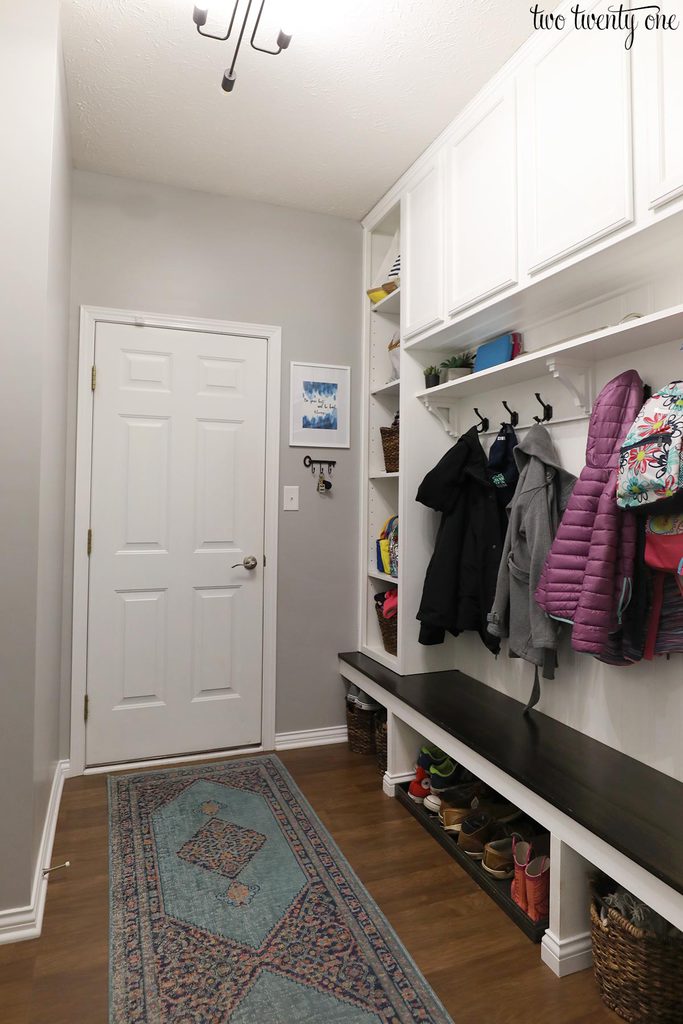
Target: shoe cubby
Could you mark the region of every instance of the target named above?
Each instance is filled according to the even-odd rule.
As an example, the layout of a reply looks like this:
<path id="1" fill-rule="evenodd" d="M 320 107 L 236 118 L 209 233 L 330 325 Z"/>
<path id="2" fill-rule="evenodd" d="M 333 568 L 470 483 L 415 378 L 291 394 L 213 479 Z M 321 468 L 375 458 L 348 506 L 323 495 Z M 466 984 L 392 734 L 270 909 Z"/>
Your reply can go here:
<path id="1" fill-rule="evenodd" d="M 429 812 L 421 805 L 412 800 L 408 794 L 408 781 L 396 786 L 395 795 L 398 800 L 439 844 L 471 877 L 524 933 L 533 943 L 540 943 L 548 927 L 549 921 L 533 922 L 511 898 L 511 880 L 500 880 L 493 877 L 481 866 L 481 862 L 462 852 L 458 846 L 456 839 L 442 828 L 438 816 Z"/>

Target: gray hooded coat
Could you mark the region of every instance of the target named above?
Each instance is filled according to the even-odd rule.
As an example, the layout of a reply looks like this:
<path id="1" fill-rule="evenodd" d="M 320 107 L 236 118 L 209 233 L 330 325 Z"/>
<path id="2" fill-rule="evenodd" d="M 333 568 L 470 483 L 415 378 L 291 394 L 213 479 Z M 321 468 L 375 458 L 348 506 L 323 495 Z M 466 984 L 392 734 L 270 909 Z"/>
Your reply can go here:
<path id="1" fill-rule="evenodd" d="M 552 619 L 537 605 L 534 596 L 550 547 L 576 481 L 575 477 L 560 467 L 558 454 L 548 431 L 542 424 L 531 427 L 514 452 L 520 475 L 515 493 L 508 507 L 509 521 L 498 576 L 494 604 L 488 616 L 488 632 L 499 638 L 508 636 L 510 656 L 517 656 L 537 666 L 543 665 L 544 678 L 553 678 L 560 623 Z"/>

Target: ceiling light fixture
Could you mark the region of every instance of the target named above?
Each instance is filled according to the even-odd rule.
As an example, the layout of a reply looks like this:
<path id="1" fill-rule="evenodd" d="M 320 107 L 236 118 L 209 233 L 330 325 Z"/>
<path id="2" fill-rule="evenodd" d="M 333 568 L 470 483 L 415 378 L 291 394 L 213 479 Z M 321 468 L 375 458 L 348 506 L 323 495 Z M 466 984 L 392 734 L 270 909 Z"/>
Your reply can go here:
<path id="1" fill-rule="evenodd" d="M 235 0 L 232 12 L 225 35 L 216 35 L 203 30 L 208 18 L 208 4 L 195 5 L 193 17 L 198 33 L 204 37 L 220 41 L 227 41 L 232 34 L 241 0 Z M 231 64 L 223 76 L 222 87 L 224 91 L 230 92 L 234 89 L 236 77 L 235 68 L 246 30 L 254 0 L 247 0 L 246 6 Z M 260 52 L 272 55 L 277 55 L 289 47 L 292 37 L 280 28 L 276 42 L 276 49 L 270 49 L 257 45 L 256 38 L 265 5 L 266 0 L 262 0 L 252 30 L 250 42 L 251 47 Z"/>

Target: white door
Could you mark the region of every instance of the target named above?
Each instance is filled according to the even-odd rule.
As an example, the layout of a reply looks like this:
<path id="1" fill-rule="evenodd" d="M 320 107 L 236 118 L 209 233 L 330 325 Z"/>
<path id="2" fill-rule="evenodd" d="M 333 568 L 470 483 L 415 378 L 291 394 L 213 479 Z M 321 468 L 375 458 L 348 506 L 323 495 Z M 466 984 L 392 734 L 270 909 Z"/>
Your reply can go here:
<path id="1" fill-rule="evenodd" d="M 671 38 L 675 33 L 663 31 L 653 32 L 645 42 L 644 55 L 647 65 L 648 106 L 646 120 L 649 133 L 648 150 L 651 165 L 648 200 L 651 208 L 658 209 L 670 202 L 683 196 L 683 134 L 680 121 L 683 104 L 683 64 L 680 39 Z"/>
<path id="2" fill-rule="evenodd" d="M 88 625 L 86 763 L 92 765 L 256 744 L 261 738 L 266 376 L 267 342 L 262 339 L 153 327 L 97 323 L 95 346 L 96 386 L 94 395 Z M 251 556 L 258 562 L 250 571 L 241 563 Z"/>
<path id="3" fill-rule="evenodd" d="M 434 327 L 443 322 L 443 182 L 440 157 L 421 171 L 417 179 L 408 186 L 404 194 L 402 220 L 403 253 L 402 258 L 402 282 L 404 321 L 403 336 L 408 338 Z"/>
<path id="4" fill-rule="evenodd" d="M 517 280 L 517 165 L 515 103 L 514 85 L 507 85 L 504 92 L 499 92 L 473 113 L 447 144 L 447 200 L 446 239 L 447 255 L 446 300 L 447 311 L 451 316 L 515 284 Z"/>
<path id="5" fill-rule="evenodd" d="M 522 72 L 522 123 L 520 158 L 526 189 L 521 221 L 531 227 L 526 264 L 531 273 L 539 272 L 633 222 L 633 191 L 630 54 L 625 48 L 623 33 L 566 29 L 548 42 L 548 48 Z M 590 14 L 606 13 L 610 0 L 584 5 Z"/>

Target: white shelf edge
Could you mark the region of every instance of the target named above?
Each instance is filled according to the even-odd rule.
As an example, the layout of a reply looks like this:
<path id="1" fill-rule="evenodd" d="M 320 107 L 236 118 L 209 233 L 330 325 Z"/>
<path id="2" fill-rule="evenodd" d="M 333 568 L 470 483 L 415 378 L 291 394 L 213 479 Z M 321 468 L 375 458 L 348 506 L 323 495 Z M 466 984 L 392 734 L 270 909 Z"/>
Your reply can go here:
<path id="1" fill-rule="evenodd" d="M 368 569 L 367 575 L 372 578 L 398 586 L 399 578 L 377 571 L 379 570 Z"/>
<path id="2" fill-rule="evenodd" d="M 375 313 L 379 313 L 391 315 L 400 315 L 400 298 L 401 288 L 400 286 L 383 299 L 371 306 L 371 311 Z"/>
<path id="3" fill-rule="evenodd" d="M 383 385 L 371 389 L 370 394 L 374 396 L 391 395 L 398 394 L 400 390 L 400 377 Z"/>
<path id="4" fill-rule="evenodd" d="M 375 647 L 368 644 L 361 645 L 361 652 L 389 668 L 395 671 L 399 663 L 397 656 L 390 654 L 382 647 Z"/>
<path id="5" fill-rule="evenodd" d="M 369 475 L 369 479 L 371 480 L 398 479 L 400 474 L 397 472 L 393 473 L 381 472 L 379 473 L 374 473 Z"/>
<path id="6" fill-rule="evenodd" d="M 469 395 L 478 394 L 507 383 L 518 383 L 553 372 L 548 363 L 561 362 L 564 357 L 575 364 L 581 360 L 588 364 L 617 354 L 653 347 L 683 338 L 683 304 L 640 318 L 561 342 L 555 345 L 524 354 L 515 359 L 466 377 L 417 392 L 416 397 L 427 404 L 446 406 L 452 404 Z"/>

